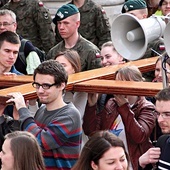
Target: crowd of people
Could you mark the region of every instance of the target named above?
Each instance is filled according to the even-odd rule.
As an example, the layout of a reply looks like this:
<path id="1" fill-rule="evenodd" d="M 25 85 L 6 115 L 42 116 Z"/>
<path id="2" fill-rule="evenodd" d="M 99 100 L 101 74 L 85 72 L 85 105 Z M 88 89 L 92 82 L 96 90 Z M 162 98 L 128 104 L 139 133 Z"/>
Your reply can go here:
<path id="1" fill-rule="evenodd" d="M 108 94 L 67 91 L 65 89 L 67 85 L 69 75 L 93 69 L 118 65 L 122 65 L 116 72 L 112 80 L 119 81 L 132 81 L 141 82 L 146 81 L 159 82 L 163 82 L 162 65 L 162 53 L 167 55 L 164 48 L 162 49 L 163 42 L 159 40 L 155 40 L 149 43 L 147 50 L 142 58 L 147 58 L 160 55 L 155 64 L 154 74 L 152 73 L 142 74 L 136 66 L 123 66 L 128 60 L 119 54 L 111 40 L 111 27 L 107 15 L 103 8 L 92 0 L 73 0 L 68 3 L 63 5 L 56 11 L 56 15 L 52 19 L 48 10 L 40 0 L 13 0 L 6 2 L 1 0 L 0 19 L 0 75 L 33 75 L 33 81 L 32 86 L 36 89 L 37 100 L 26 101 L 20 92 L 13 92 L 8 94 L 9 99 L 6 101 L 6 105 L 0 104 L 0 165 L 2 170 L 97 170 L 111 170 L 115 169 L 128 170 L 133 170 L 170 169 L 170 161 L 169 157 L 170 141 L 169 137 L 170 129 L 170 87 L 163 88 L 155 97 L 145 96 L 138 96 L 119 94 Z M 140 20 L 147 18 L 153 14 L 167 16 L 170 12 L 170 0 L 125 0 L 120 13 L 127 13 L 134 16 Z M 169 73 L 170 63 L 168 59 L 164 65 L 166 69 L 166 82 L 170 81 Z M 43 63 L 40 53 L 45 55 Z M 55 30 L 52 29 L 52 21 L 55 25 Z"/>

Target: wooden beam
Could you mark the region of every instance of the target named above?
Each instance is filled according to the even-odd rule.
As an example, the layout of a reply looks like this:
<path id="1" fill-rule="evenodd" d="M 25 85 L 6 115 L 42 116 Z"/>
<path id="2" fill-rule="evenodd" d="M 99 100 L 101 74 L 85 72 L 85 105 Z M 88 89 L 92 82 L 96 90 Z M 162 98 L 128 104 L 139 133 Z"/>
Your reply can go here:
<path id="1" fill-rule="evenodd" d="M 143 96 L 155 96 L 163 87 L 162 83 L 144 82 L 125 81 L 110 80 L 106 80 L 92 79 L 94 80 L 85 81 L 80 83 L 76 83 L 74 86 L 74 91 L 93 93 L 114 94 L 130 95 Z"/>
<path id="2" fill-rule="evenodd" d="M 37 97 L 36 93 L 35 88 L 33 88 L 31 83 L 29 83 L 27 84 L 21 85 L 8 88 L 7 88 L 0 90 L 0 104 L 6 105 L 6 100 L 7 100 L 11 97 L 7 97 L 7 94 L 14 92 L 22 92 L 20 93 L 24 96 L 25 100 L 36 99 Z"/>
<path id="3" fill-rule="evenodd" d="M 138 60 L 136 61 L 131 61 L 127 63 L 119 65 L 112 66 L 96 69 L 82 72 L 70 75 L 69 76 L 67 88 L 67 90 L 72 90 L 75 83 L 89 80 L 98 78 L 103 79 L 110 79 L 112 80 L 116 71 L 123 66 L 134 65 L 135 65 L 139 68 L 142 73 L 150 71 L 153 71 L 155 67 L 155 63 L 158 57 L 153 57 L 151 58 Z M 0 87 L 2 88 L 6 87 L 10 87 L 19 85 L 29 83 L 33 81 L 33 77 L 31 76 L 23 75 L 25 76 L 17 76 L 19 75 L 11 76 L 2 76 L 4 75 L 0 76 Z"/>

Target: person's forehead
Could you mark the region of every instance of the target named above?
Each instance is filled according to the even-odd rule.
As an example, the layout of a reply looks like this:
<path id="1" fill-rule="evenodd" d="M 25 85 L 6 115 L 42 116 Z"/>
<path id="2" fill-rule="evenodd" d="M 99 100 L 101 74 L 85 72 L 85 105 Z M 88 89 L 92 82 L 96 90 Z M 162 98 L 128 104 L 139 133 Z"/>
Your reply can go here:
<path id="1" fill-rule="evenodd" d="M 155 106 L 155 107 L 157 111 L 161 110 L 159 111 L 163 111 L 166 112 L 164 111 L 168 112 L 166 111 L 170 112 L 170 100 L 168 101 L 162 101 L 164 100 L 161 101 L 157 100 Z"/>

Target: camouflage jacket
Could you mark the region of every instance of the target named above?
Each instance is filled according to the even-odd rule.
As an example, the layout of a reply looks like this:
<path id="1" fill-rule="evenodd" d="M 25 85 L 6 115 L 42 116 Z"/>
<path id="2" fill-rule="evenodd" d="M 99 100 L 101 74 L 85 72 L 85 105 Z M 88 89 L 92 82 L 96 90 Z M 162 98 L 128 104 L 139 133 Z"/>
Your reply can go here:
<path id="1" fill-rule="evenodd" d="M 42 2 L 38 0 L 21 0 L 18 2 L 13 2 L 11 1 L 2 7 L 2 9 L 7 9 L 11 10 L 16 14 L 17 18 L 17 33 L 24 38 L 30 40 L 33 44 L 35 46 L 46 52 L 48 52 L 55 44 L 55 40 L 54 33 L 51 26 L 52 20 L 49 11 L 44 6 Z"/>
<path id="2" fill-rule="evenodd" d="M 80 56 L 81 61 L 81 65 L 82 71 L 91 70 L 91 69 L 100 68 L 101 66 L 101 61 L 99 57 L 98 58 L 98 54 L 100 54 L 100 51 L 97 46 L 96 46 L 92 43 L 81 36 L 79 36 L 79 38 L 76 44 L 72 49 L 76 51 L 77 51 Z M 55 46 L 49 51 L 47 55 L 47 59 L 51 59 L 54 58 L 57 53 L 61 51 L 65 51 L 66 50 L 64 40 L 63 40 Z"/>
<path id="3" fill-rule="evenodd" d="M 83 6 L 79 8 L 80 13 L 81 17 L 80 22 L 79 33 L 85 38 L 90 41 L 94 44 L 100 48 L 102 45 L 104 43 L 111 40 L 110 27 L 109 21 L 105 11 L 104 11 L 102 7 L 91 0 L 85 0 L 85 2 Z M 57 25 L 55 28 L 56 35 L 56 39 L 57 43 L 61 41 L 62 40 L 58 32 Z M 71 3 L 73 4 L 73 0 Z"/>

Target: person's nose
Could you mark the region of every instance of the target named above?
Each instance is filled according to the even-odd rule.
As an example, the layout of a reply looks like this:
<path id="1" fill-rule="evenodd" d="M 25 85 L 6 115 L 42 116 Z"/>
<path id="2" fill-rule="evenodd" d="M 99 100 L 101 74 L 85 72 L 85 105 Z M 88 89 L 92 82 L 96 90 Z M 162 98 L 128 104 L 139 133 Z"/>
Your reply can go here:
<path id="1" fill-rule="evenodd" d="M 160 69 L 158 76 L 158 77 L 162 77 L 162 71 Z"/>
<path id="2" fill-rule="evenodd" d="M 107 59 L 103 58 L 102 61 L 102 63 L 103 65 L 107 63 Z"/>
<path id="3" fill-rule="evenodd" d="M 41 85 L 37 90 L 39 93 L 43 93 L 44 91 L 44 90 Z"/>
<path id="4" fill-rule="evenodd" d="M 123 168 L 122 164 L 119 160 L 116 164 L 116 170 L 122 170 Z"/>

